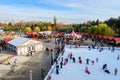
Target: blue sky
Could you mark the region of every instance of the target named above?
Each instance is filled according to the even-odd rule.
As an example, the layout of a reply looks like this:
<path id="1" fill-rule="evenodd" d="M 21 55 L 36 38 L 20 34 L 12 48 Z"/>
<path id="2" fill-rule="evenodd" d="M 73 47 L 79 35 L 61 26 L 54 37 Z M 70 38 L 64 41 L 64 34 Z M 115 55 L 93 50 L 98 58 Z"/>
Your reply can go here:
<path id="1" fill-rule="evenodd" d="M 112 17 L 118 18 L 116 17 L 120 16 L 120 0 L 1 0 L 0 3 L 0 21 L 3 22 L 16 22 L 21 20 L 30 21 L 53 21 L 53 17 L 56 16 L 59 23 L 60 22 L 78 23 L 84 22 L 89 20 L 93 20 L 100 19 L 98 20 L 103 21 Z"/>

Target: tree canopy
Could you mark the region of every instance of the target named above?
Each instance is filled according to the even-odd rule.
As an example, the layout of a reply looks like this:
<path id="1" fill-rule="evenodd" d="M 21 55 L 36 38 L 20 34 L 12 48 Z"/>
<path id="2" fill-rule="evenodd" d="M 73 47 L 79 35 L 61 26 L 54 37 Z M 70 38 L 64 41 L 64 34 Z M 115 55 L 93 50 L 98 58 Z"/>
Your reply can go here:
<path id="1" fill-rule="evenodd" d="M 31 32 L 31 28 L 30 27 L 26 27 L 25 30 L 25 32 Z"/>
<path id="2" fill-rule="evenodd" d="M 40 29 L 37 25 L 34 29 L 34 31 L 38 33 L 39 31 L 40 33 Z"/>
<path id="3" fill-rule="evenodd" d="M 113 30 L 109 27 L 108 26 L 108 25 L 104 23 L 105 24 L 100 24 L 93 26 L 89 27 L 87 31 L 89 32 L 87 33 L 96 34 L 108 36 L 114 36 L 115 34 L 114 30 Z"/>

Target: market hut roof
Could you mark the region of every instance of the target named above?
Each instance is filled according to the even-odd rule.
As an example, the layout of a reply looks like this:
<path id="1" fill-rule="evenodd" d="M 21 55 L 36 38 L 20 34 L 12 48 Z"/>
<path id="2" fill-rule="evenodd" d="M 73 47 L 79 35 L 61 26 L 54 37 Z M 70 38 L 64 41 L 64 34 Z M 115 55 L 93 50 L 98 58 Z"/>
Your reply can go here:
<path id="1" fill-rule="evenodd" d="M 70 36 L 74 36 L 73 37 L 78 35 L 73 31 L 70 33 Z"/>
<path id="2" fill-rule="evenodd" d="M 120 42 L 120 38 L 115 38 L 113 39 L 117 42 L 115 43 L 119 43 Z"/>
<path id="3" fill-rule="evenodd" d="M 29 40 L 28 38 L 20 37 L 17 38 L 12 40 L 6 43 L 13 45 L 14 46 L 18 46 L 24 43 Z"/>
<path id="4" fill-rule="evenodd" d="M 10 38 L 5 38 L 1 40 L 1 41 L 6 43 L 12 39 Z"/>

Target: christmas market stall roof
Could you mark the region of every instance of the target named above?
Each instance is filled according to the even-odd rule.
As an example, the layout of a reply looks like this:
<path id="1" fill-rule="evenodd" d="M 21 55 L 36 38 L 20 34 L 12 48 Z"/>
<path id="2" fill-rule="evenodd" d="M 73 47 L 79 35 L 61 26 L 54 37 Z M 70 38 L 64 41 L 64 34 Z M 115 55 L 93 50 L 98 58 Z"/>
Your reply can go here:
<path id="1" fill-rule="evenodd" d="M 13 45 L 14 46 L 18 46 L 28 41 L 30 39 L 22 37 L 18 37 L 18 38 L 12 40 L 6 43 Z"/>
<path id="2" fill-rule="evenodd" d="M 120 42 L 120 38 L 115 38 L 113 39 L 117 42 L 115 43 L 119 43 Z"/>
<path id="3" fill-rule="evenodd" d="M 70 36 L 74 36 L 73 37 L 78 35 L 73 31 L 70 33 Z"/>

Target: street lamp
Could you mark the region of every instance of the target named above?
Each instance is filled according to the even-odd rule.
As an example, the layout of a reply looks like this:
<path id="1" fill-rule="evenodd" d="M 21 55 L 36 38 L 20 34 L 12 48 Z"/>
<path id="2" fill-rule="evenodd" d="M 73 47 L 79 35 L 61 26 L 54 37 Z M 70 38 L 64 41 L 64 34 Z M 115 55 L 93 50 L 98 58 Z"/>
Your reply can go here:
<path id="1" fill-rule="evenodd" d="M 61 40 L 60 42 L 60 53 L 61 51 Z"/>
<path id="2" fill-rule="evenodd" d="M 30 70 L 29 73 L 30 80 L 32 80 L 32 70 Z"/>
<path id="3" fill-rule="evenodd" d="M 20 27 L 19 34 L 21 37 L 21 31 L 22 31 Z"/>
<path id="4" fill-rule="evenodd" d="M 54 62 L 53 61 L 53 49 L 49 50 L 52 52 L 50 52 L 51 56 L 51 64 L 52 66 Z"/>

